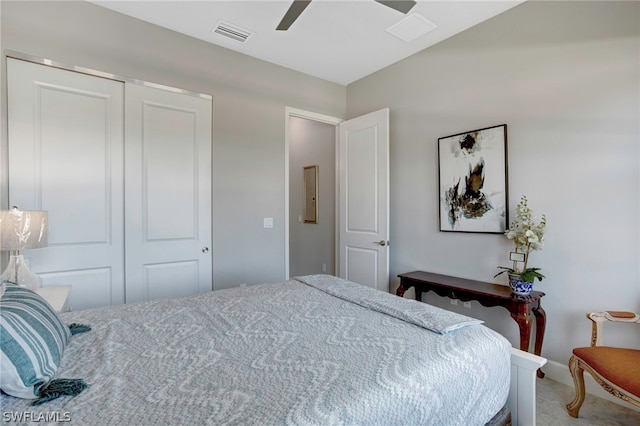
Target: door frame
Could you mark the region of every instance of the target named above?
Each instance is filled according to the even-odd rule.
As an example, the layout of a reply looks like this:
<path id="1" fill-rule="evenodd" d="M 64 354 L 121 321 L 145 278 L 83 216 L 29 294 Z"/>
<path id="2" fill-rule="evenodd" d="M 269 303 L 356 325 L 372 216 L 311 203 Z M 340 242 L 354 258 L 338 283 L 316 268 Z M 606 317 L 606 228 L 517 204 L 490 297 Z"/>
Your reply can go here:
<path id="1" fill-rule="evenodd" d="M 338 166 L 339 156 L 338 148 L 339 136 L 339 124 L 345 120 L 340 118 L 313 112 L 291 107 L 285 106 L 285 179 L 284 177 L 285 185 L 284 228 L 284 245 L 285 249 L 284 260 L 284 268 L 283 275 L 285 280 L 290 279 L 290 233 L 289 229 L 290 221 L 290 216 L 289 212 L 290 204 L 289 182 L 290 172 L 290 168 L 289 164 L 290 158 L 289 122 L 291 117 L 296 117 L 333 125 L 335 128 L 335 165 L 334 172 L 336 176 L 335 189 L 335 202 L 336 208 L 335 213 L 336 225 L 334 230 L 335 236 L 334 259 L 334 264 L 337 271 L 339 257 L 338 253 L 339 243 L 338 237 L 339 221 L 339 189 L 338 174 L 339 170 Z"/>

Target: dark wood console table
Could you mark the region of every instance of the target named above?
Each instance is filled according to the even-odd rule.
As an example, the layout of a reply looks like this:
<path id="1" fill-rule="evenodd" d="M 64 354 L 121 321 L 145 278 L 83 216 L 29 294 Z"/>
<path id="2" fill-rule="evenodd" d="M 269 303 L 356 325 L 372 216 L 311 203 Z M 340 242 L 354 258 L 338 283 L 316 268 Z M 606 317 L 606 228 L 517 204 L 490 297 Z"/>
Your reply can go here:
<path id="1" fill-rule="evenodd" d="M 398 275 L 401 280 L 400 285 L 396 292 L 397 296 L 403 296 L 407 289 L 414 287 L 416 300 L 421 301 L 422 293 L 432 291 L 441 296 L 464 301 L 474 300 L 487 307 L 496 306 L 501 306 L 507 309 L 518 325 L 520 334 L 520 349 L 529 352 L 531 332 L 531 313 L 535 317 L 536 325 L 536 331 L 533 354 L 540 355 L 543 341 L 546 322 L 546 315 L 541 306 L 541 298 L 546 294 L 538 291 L 533 291 L 527 296 L 520 296 L 512 295 L 511 289 L 507 286 L 420 271 L 412 272 Z M 544 373 L 538 370 L 538 377 L 544 377 Z"/>

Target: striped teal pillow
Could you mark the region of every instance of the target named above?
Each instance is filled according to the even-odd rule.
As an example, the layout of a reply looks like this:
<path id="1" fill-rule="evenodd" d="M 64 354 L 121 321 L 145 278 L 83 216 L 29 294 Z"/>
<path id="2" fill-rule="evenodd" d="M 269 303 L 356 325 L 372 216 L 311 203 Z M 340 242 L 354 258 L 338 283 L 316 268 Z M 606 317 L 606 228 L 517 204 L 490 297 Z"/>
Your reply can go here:
<path id="1" fill-rule="evenodd" d="M 8 283 L 0 300 L 0 345 L 1 349 L 0 368 L 0 389 L 10 395 L 31 400 L 40 396 L 40 391 L 53 377 L 60 363 L 67 342 L 71 334 L 69 328 L 63 323 L 50 305 L 37 294 L 23 287 Z"/>

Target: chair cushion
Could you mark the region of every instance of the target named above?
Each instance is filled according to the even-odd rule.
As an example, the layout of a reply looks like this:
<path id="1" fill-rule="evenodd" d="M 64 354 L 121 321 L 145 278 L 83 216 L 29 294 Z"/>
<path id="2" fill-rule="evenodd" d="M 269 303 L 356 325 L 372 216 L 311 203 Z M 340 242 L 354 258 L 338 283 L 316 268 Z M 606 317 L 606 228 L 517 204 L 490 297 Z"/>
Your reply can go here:
<path id="1" fill-rule="evenodd" d="M 604 378 L 635 396 L 640 397 L 640 360 L 640 350 L 624 348 L 602 346 L 573 348 L 573 354 L 581 359 Z"/>

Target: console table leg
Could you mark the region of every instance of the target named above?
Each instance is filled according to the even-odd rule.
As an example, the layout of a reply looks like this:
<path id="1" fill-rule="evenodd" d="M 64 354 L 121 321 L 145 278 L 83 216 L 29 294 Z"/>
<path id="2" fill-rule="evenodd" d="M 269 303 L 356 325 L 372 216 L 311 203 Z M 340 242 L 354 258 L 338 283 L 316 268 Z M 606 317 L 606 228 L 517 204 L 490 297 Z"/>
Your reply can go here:
<path id="1" fill-rule="evenodd" d="M 405 284 L 401 278 L 401 280 L 400 285 L 396 291 L 396 295 L 403 298 L 405 293 L 409 288 L 414 287 L 415 293 L 415 300 L 420 301 L 421 301 L 422 291 L 421 289 L 409 282 L 409 283 L 405 288 Z"/>
<path id="2" fill-rule="evenodd" d="M 414 287 L 415 289 L 415 300 L 422 302 L 422 293 L 423 293 L 421 289 Z"/>
<path id="3" fill-rule="evenodd" d="M 519 328 L 520 334 L 520 350 L 527 352 L 529 352 L 531 330 L 531 326 L 530 315 L 527 313 L 517 313 L 519 314 L 512 313 L 511 315 L 513 319 L 517 322 Z"/>
<path id="4" fill-rule="evenodd" d="M 399 286 L 396 291 L 396 295 L 400 297 L 403 297 L 406 290 L 402 282 L 402 280 Z"/>
<path id="5" fill-rule="evenodd" d="M 536 333 L 534 349 L 534 354 L 540 356 L 543 342 L 544 335 L 546 324 L 546 314 L 543 308 L 538 305 L 537 307 L 532 309 L 534 315 L 536 320 Z M 540 378 L 544 378 L 545 374 L 539 368 L 536 375 Z"/>
<path id="6" fill-rule="evenodd" d="M 540 356 L 544 335 L 546 324 L 546 314 L 544 310 L 540 307 L 532 309 L 532 311 L 536 319 L 536 338 L 534 350 L 534 354 Z"/>

